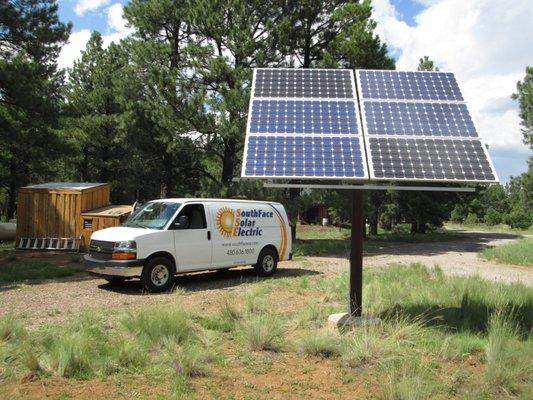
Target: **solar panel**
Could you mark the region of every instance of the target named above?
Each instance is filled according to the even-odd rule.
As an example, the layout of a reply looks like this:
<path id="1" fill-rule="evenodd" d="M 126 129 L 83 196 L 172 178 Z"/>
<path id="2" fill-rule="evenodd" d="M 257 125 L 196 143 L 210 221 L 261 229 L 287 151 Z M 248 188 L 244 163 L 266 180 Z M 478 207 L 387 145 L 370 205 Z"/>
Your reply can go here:
<path id="1" fill-rule="evenodd" d="M 352 101 L 321 101 L 279 100 L 253 100 L 252 107 L 250 133 L 292 133 L 354 134 L 358 134 L 357 128 L 356 103 Z"/>
<path id="2" fill-rule="evenodd" d="M 354 75 L 351 70 L 302 69 L 256 69 L 254 72 L 242 171 L 241 175 L 245 177 L 281 178 L 362 179 L 368 178 L 365 151 L 356 96 Z"/>
<path id="3" fill-rule="evenodd" d="M 422 180 L 472 181 L 492 181 L 496 179 L 483 146 L 480 140 L 428 139 L 403 139 L 382 137 L 382 138 L 369 138 L 372 170 L 375 177 L 393 180 L 401 179 Z"/>
<path id="4" fill-rule="evenodd" d="M 477 133 L 465 103 L 418 103 L 374 101 L 364 101 L 364 110 L 366 118 L 368 135 L 400 135 L 478 137 Z"/>
<path id="5" fill-rule="evenodd" d="M 353 74 L 351 70 L 316 69 L 284 69 L 262 68 L 255 70 L 255 79 L 253 87 L 253 97 L 264 97 L 301 98 L 355 98 L 355 91 L 353 81 Z"/>
<path id="6" fill-rule="evenodd" d="M 244 166 L 245 176 L 264 177 L 294 177 L 321 178 L 365 178 L 364 161 L 360 137 L 342 137 L 306 136 L 302 137 L 284 136 L 250 136 L 247 145 L 247 156 Z"/>
<path id="7" fill-rule="evenodd" d="M 479 136 L 453 74 L 440 72 L 411 72 L 356 70 L 359 94 L 370 178 L 377 180 L 443 181 L 450 182 L 496 182 L 497 177 L 489 157 L 485 144 Z"/>
<path id="8" fill-rule="evenodd" d="M 453 73 L 421 71 L 414 72 L 400 71 L 374 70 L 358 70 L 361 91 L 360 97 L 368 99 L 388 99 L 411 100 L 433 100 L 456 101 L 463 101 L 463 98 Z"/>

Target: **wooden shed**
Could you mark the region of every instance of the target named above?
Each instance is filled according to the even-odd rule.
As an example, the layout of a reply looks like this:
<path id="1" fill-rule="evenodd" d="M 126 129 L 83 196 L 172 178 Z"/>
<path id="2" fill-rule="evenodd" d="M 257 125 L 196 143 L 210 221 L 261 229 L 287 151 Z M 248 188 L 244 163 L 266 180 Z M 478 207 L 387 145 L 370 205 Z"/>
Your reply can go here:
<path id="1" fill-rule="evenodd" d="M 119 225 L 129 213 L 130 206 L 110 206 L 110 188 L 108 183 L 87 183 L 53 182 L 19 188 L 17 218 L 17 247 L 27 249 L 65 249 L 74 250 L 79 248 L 85 249 L 92 232 L 106 227 Z M 84 218 L 91 222 L 86 222 L 84 227 Z"/>

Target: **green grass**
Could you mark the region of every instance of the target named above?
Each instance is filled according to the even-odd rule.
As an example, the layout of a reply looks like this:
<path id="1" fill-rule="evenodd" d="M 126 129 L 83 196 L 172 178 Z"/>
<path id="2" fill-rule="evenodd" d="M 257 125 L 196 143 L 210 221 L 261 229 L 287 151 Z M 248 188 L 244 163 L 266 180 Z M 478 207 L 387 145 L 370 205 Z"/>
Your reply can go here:
<path id="1" fill-rule="evenodd" d="M 33 280 L 48 279 L 71 276 L 84 271 L 83 267 L 80 265 L 68 265 L 60 266 L 45 262 L 35 261 L 14 261 L 16 262 L 4 263 L 6 262 L 0 263 L 0 282 L 19 282 L 27 280 Z"/>
<path id="2" fill-rule="evenodd" d="M 15 250 L 15 242 L 13 241 L 8 241 L 6 242 L 1 242 L 0 245 L 0 254 L 4 252 L 11 252 Z"/>
<path id="3" fill-rule="evenodd" d="M 267 350 L 272 351 L 277 351 L 280 349 L 282 342 L 283 327 L 280 319 L 273 315 L 266 315 L 251 315 L 247 318 L 241 321 L 237 333 L 244 345 L 253 351 Z"/>
<path id="4" fill-rule="evenodd" d="M 340 343 L 341 341 L 339 335 L 328 330 L 312 330 L 307 332 L 297 339 L 296 346 L 297 351 L 304 355 L 322 357 L 327 358 L 337 356 L 340 354 Z"/>
<path id="5" fill-rule="evenodd" d="M 350 230 L 345 228 L 340 228 L 329 226 L 325 227 L 316 225 L 306 225 L 297 227 L 297 238 L 293 244 L 293 253 L 296 257 L 317 256 L 322 256 L 343 257 L 347 256 L 350 250 Z M 455 240 L 460 237 L 460 233 L 443 229 L 440 229 L 423 234 L 411 234 L 407 224 L 401 224 L 394 227 L 393 231 L 385 231 L 379 228 L 377 236 L 369 236 L 364 242 L 364 250 L 365 254 L 371 254 L 381 249 L 393 246 L 399 243 L 418 243 L 433 242 Z"/>
<path id="6" fill-rule="evenodd" d="M 508 233 L 527 236 L 529 235 L 533 235 L 533 225 L 527 229 L 520 229 L 512 228 L 508 225 L 504 224 L 492 225 L 488 225 L 484 223 L 470 224 L 448 222 L 445 224 L 445 228 L 449 231 L 463 231 L 467 230 L 482 231 L 500 233 Z"/>
<path id="7" fill-rule="evenodd" d="M 448 277 L 441 270 L 415 264 L 410 266 L 392 266 L 383 270 L 365 272 L 363 297 L 364 313 L 381 317 L 381 324 L 359 328 L 339 334 L 324 329 L 328 313 L 341 311 L 346 302 L 347 274 L 295 277 L 292 285 L 274 280 L 262 280 L 246 284 L 222 298 L 213 309 L 184 309 L 179 299 L 171 297 L 168 305 L 151 305 L 128 311 L 95 311 L 76 316 L 70 320 L 26 330 L 26 321 L 12 316 L 0 317 L 0 386 L 5 381 L 18 381 L 29 372 L 41 379 L 64 377 L 76 380 L 116 375 L 133 377 L 142 376 L 164 388 L 164 398 L 194 398 L 196 378 L 212 374 L 217 364 L 234 379 L 249 380 L 249 374 L 269 375 L 289 355 L 305 371 L 323 358 L 337 370 L 331 376 L 332 384 L 340 379 L 370 388 L 372 398 L 384 399 L 469 398 L 529 398 L 533 384 L 533 289 L 520 284 L 506 284 L 486 281 L 476 277 Z M 251 398 L 263 398 L 263 388 L 256 384 L 246 388 Z M 222 387 L 218 397 L 226 398 Z M 276 299 L 283 290 L 283 300 Z"/>
<path id="8" fill-rule="evenodd" d="M 481 256 L 486 259 L 502 263 L 520 265 L 533 266 L 533 238 L 528 237 L 520 239 L 504 245 L 485 249 L 481 252 Z"/>

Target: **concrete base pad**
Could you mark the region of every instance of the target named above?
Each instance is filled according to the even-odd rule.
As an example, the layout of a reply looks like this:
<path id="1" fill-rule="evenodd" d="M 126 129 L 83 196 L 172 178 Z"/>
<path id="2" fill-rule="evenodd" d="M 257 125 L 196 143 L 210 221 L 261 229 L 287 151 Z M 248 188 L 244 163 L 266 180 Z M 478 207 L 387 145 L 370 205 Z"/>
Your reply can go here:
<path id="1" fill-rule="evenodd" d="M 356 327 L 360 327 L 380 325 L 381 321 L 379 318 L 371 316 L 365 316 L 355 317 L 347 313 L 336 313 L 338 314 L 333 314 L 328 317 L 328 327 L 334 329 L 344 330 Z"/>

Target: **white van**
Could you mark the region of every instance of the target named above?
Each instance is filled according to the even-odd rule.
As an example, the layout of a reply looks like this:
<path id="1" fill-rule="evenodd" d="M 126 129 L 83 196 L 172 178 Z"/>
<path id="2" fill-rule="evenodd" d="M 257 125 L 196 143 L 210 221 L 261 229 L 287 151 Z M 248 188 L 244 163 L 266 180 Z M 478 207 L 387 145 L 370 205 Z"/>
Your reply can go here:
<path id="1" fill-rule="evenodd" d="M 274 275 L 279 261 L 292 259 L 292 244 L 289 223 L 284 207 L 280 203 L 239 200 L 203 199 L 162 199 L 148 202 L 134 211 L 122 226 L 109 228 L 94 232 L 91 237 L 88 254 L 83 257 L 90 273 L 98 275 L 112 282 L 119 282 L 132 278 L 140 277 L 146 290 L 157 292 L 168 290 L 173 284 L 173 275 L 197 271 L 223 269 L 252 264 L 260 276 Z"/>

